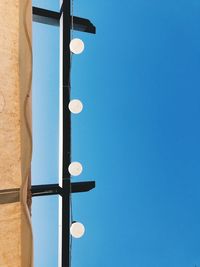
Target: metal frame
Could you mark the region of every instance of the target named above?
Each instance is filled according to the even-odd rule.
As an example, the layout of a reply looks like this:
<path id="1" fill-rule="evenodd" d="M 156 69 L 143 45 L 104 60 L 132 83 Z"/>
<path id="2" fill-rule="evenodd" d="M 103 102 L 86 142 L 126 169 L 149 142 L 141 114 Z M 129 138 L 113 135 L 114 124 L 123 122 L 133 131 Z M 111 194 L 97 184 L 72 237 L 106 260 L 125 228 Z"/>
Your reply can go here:
<path id="1" fill-rule="evenodd" d="M 33 7 L 33 21 L 54 26 L 60 26 L 62 21 L 63 28 L 62 31 L 62 67 L 63 65 L 62 74 L 62 83 L 63 105 L 62 116 L 63 114 L 63 130 L 62 165 L 62 187 L 57 184 L 31 186 L 32 197 L 41 196 L 54 195 L 56 194 L 62 196 L 62 263 L 62 267 L 70 267 L 70 223 L 71 225 L 70 216 L 70 194 L 73 193 L 86 192 L 95 188 L 95 181 L 75 183 L 71 183 L 71 177 L 68 171 L 68 167 L 71 162 L 71 114 L 68 108 L 68 104 L 70 100 L 70 52 L 69 46 L 70 40 L 70 35 L 72 18 L 70 12 L 71 8 L 70 4 L 71 4 L 70 0 L 63 0 L 60 12 L 57 12 L 36 7 Z M 96 27 L 87 19 L 77 17 L 73 17 L 73 29 L 76 30 L 96 34 Z"/>

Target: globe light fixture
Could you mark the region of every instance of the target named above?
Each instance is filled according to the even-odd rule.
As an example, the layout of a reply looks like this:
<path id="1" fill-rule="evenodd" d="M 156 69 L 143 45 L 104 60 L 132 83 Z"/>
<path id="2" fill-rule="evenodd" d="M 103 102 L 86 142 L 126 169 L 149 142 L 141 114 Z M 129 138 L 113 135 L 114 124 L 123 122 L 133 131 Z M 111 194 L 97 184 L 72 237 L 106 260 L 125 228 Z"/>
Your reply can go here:
<path id="1" fill-rule="evenodd" d="M 71 100 L 68 106 L 70 111 L 75 114 L 77 114 L 81 112 L 83 108 L 83 105 L 81 101 L 77 99 L 73 99 L 75 100 Z"/>
<path id="2" fill-rule="evenodd" d="M 74 222 L 71 224 L 70 231 L 71 235 L 75 238 L 80 238 L 84 235 L 85 231 L 85 228 L 83 224 L 79 222 Z"/>
<path id="3" fill-rule="evenodd" d="M 77 162 L 73 162 L 69 165 L 68 169 L 69 173 L 73 176 L 79 176 L 82 172 L 83 168 L 81 164 L 82 163 Z"/>
<path id="4" fill-rule="evenodd" d="M 77 38 L 75 38 L 71 40 L 70 45 L 70 51 L 75 54 L 81 54 L 83 52 L 84 48 L 84 43 L 81 39 Z"/>

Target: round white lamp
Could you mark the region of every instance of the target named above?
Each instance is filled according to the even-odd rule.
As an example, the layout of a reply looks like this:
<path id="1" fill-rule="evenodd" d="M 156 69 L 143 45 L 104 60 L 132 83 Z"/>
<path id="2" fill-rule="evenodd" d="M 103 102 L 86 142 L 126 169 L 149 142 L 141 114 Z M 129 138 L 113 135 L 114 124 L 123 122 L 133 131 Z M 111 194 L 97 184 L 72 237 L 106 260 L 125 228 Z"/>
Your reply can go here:
<path id="1" fill-rule="evenodd" d="M 77 99 L 72 99 L 74 100 L 71 100 L 68 106 L 70 111 L 75 114 L 77 114 L 81 112 L 83 108 L 83 105 L 81 101 Z"/>
<path id="2" fill-rule="evenodd" d="M 84 235 L 85 231 L 85 228 L 83 224 L 79 222 L 74 222 L 71 224 L 70 231 L 71 235 L 75 238 L 80 238 Z"/>
<path id="3" fill-rule="evenodd" d="M 84 48 L 84 43 L 81 39 L 77 38 L 75 38 L 71 40 L 70 45 L 70 51 L 75 54 L 81 54 L 83 52 Z"/>
<path id="4" fill-rule="evenodd" d="M 82 172 L 83 168 L 81 164 L 82 163 L 77 162 L 73 162 L 69 165 L 68 169 L 69 173 L 73 176 L 79 176 Z"/>

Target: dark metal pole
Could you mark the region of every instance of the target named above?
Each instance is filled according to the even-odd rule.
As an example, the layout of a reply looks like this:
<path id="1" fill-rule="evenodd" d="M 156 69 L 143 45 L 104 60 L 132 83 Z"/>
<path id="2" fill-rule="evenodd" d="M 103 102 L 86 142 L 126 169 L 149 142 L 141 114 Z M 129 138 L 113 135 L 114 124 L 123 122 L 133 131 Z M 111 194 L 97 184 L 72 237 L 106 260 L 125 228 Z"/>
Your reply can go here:
<path id="1" fill-rule="evenodd" d="M 63 23 L 63 30 L 62 34 L 63 40 L 62 46 L 63 44 L 63 182 L 62 187 L 65 192 L 62 198 L 62 267 L 70 267 L 70 175 L 68 171 L 68 167 L 71 161 L 71 114 L 68 108 L 68 104 L 70 100 L 70 50 L 69 46 L 70 42 L 70 35 L 71 15 L 70 13 L 71 9 L 70 0 L 63 0 L 62 10 L 62 14 L 61 18 Z"/>

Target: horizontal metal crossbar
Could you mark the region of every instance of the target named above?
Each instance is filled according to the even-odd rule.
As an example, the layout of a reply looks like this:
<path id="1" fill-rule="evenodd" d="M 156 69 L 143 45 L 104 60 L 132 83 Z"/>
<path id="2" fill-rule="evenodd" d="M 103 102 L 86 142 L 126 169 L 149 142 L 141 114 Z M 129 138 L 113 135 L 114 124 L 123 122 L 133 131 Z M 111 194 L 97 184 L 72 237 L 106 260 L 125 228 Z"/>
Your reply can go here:
<path id="1" fill-rule="evenodd" d="M 39 196 L 58 195 L 64 196 L 65 192 L 58 184 L 47 184 L 45 185 L 35 185 L 31 187 L 31 189 L 32 197 Z M 71 183 L 71 193 L 74 193 L 87 192 L 95 188 L 95 181 L 90 181 L 86 182 L 81 182 Z"/>
<path id="2" fill-rule="evenodd" d="M 33 21 L 36 22 L 49 25 L 55 26 L 59 26 L 60 24 L 60 19 L 62 12 L 57 12 L 49 10 L 36 7 L 34 7 L 32 8 L 33 16 Z M 96 28 L 90 21 L 90 20 L 74 16 L 73 17 L 73 29 L 77 31 L 87 32 L 90 33 L 95 34 L 96 32 Z M 72 29 L 72 24 L 71 27 Z"/>

